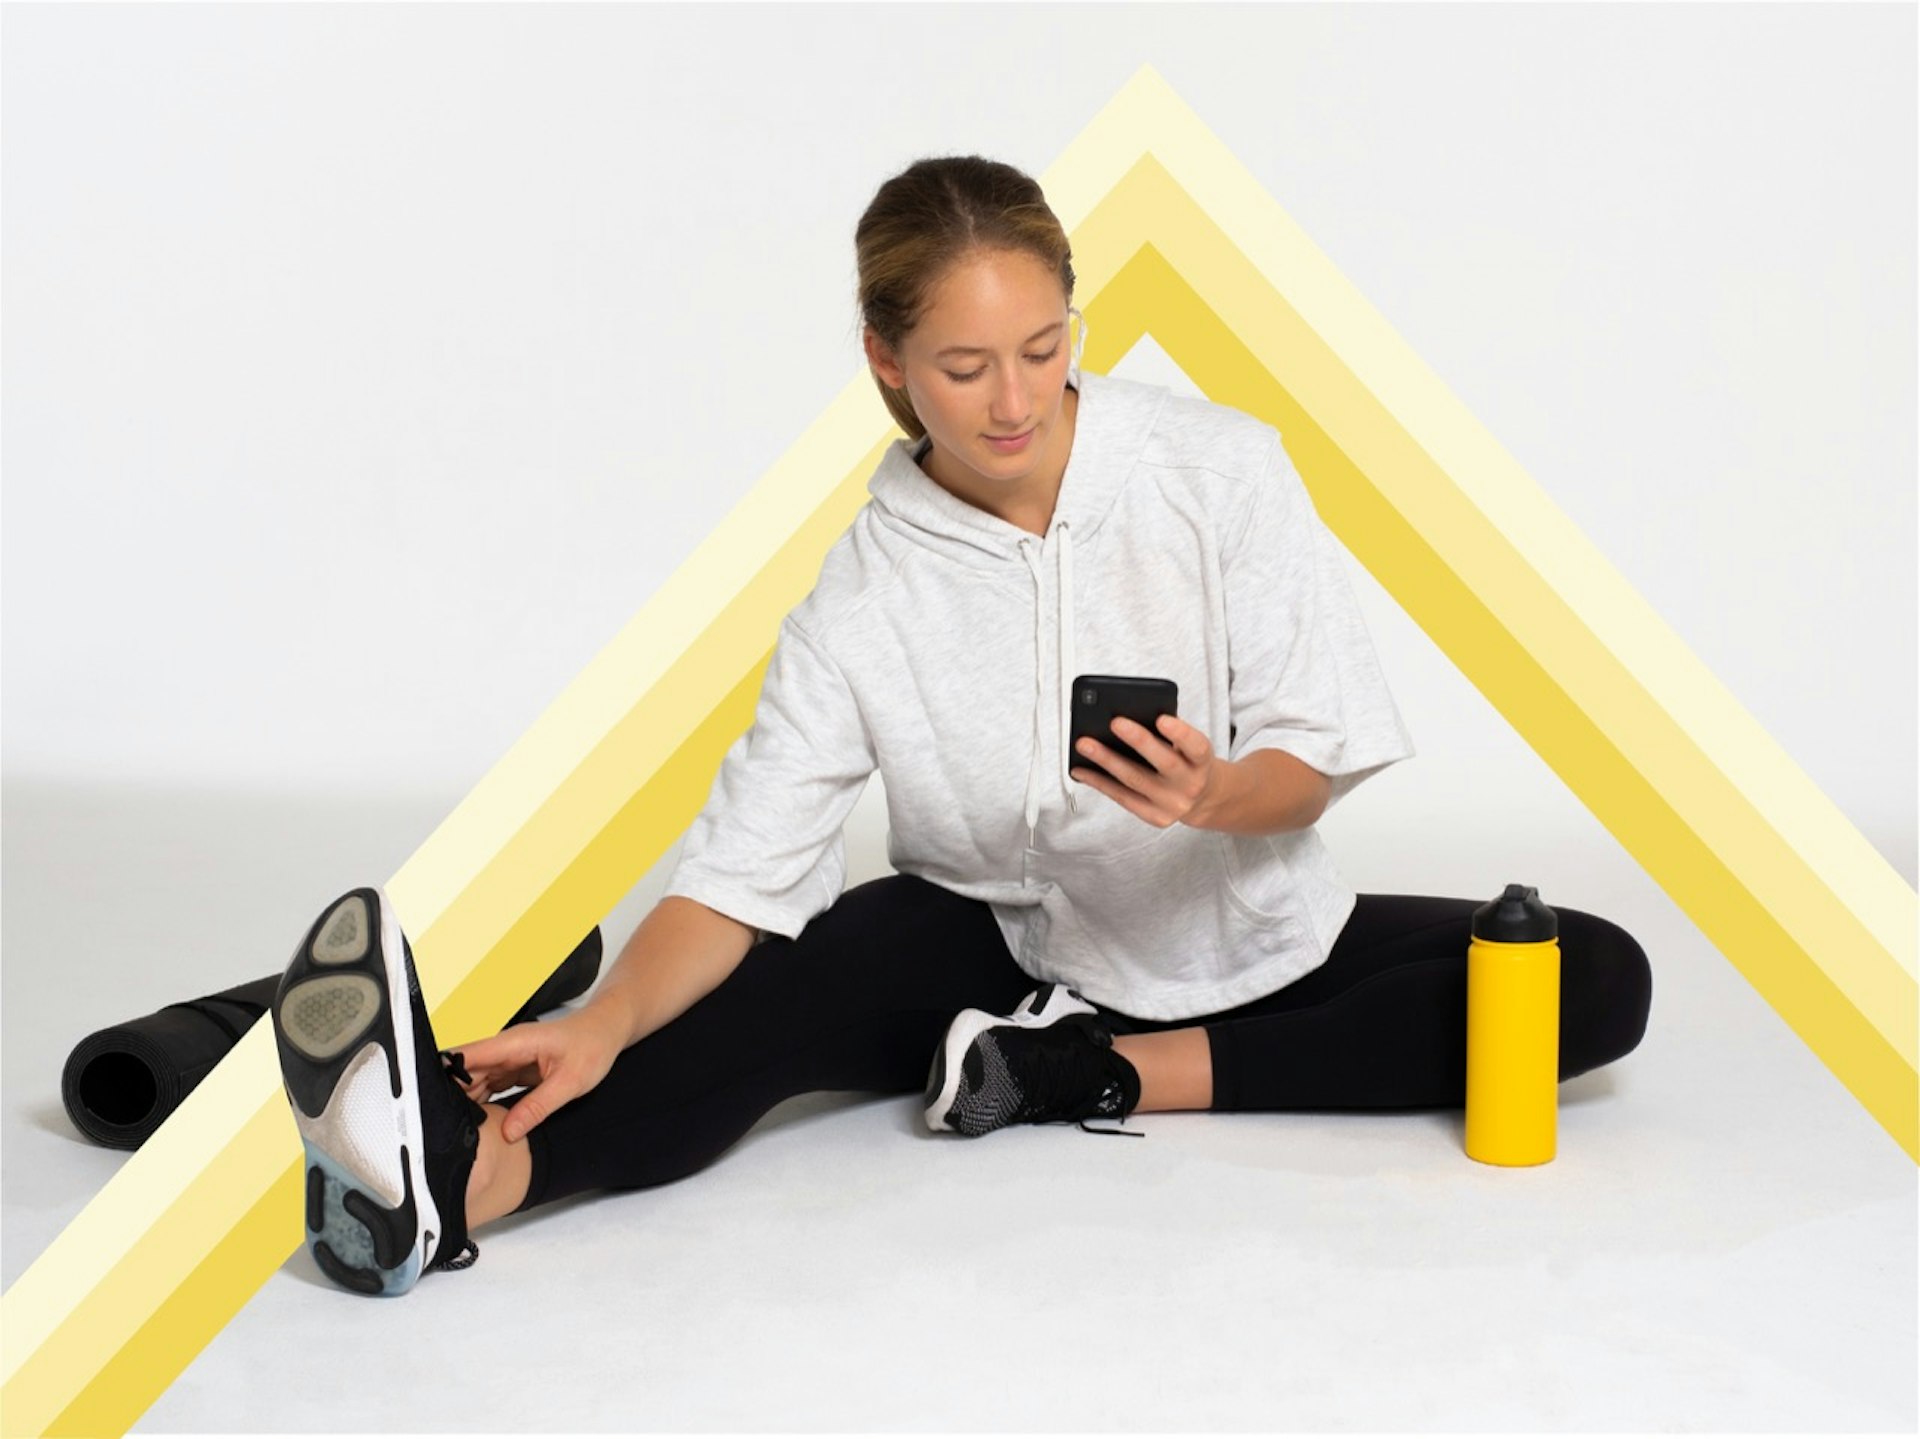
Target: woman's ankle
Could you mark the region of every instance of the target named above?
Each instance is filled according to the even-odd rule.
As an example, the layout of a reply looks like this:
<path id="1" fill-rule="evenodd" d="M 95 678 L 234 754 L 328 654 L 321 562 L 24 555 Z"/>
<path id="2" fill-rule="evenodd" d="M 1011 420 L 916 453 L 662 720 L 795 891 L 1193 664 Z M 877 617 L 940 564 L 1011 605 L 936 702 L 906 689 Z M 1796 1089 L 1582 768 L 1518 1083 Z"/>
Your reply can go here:
<path id="1" fill-rule="evenodd" d="M 466 1193 L 468 1232 L 512 1212 L 526 1196 L 531 1178 L 531 1163 L 526 1137 L 511 1143 L 504 1138 L 503 1125 L 508 1106 L 488 1102 L 486 1120 L 480 1131 Z"/>

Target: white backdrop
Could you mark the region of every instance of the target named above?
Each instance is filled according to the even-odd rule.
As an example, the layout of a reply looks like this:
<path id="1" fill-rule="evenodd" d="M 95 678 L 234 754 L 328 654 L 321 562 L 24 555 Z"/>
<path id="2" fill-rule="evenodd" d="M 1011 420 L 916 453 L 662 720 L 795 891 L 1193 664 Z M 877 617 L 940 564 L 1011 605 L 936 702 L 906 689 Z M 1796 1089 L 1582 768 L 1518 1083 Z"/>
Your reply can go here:
<path id="1" fill-rule="evenodd" d="M 126 1157 L 77 1138 L 55 1083 L 67 1049 L 93 1029 L 274 971 L 322 901 L 394 870 L 859 370 L 851 231 L 877 184 L 920 155 L 979 151 L 1041 174 L 1143 62 L 1157 70 L 1892 863 L 1915 880 L 1916 10 L 1911 6 L 60 6 L 9 6 L 0 20 L 0 769 L 5 779 L 3 1288 L 66 1229 Z M 296 1253 L 140 1419 L 139 1432 L 478 1432 L 777 1427 L 804 1413 L 827 1429 L 1280 1429 L 1913 1430 L 1915 1170 L 1902 1151 L 1357 563 L 1349 570 L 1417 751 L 1321 822 L 1341 871 L 1357 890 L 1490 897 L 1513 880 L 1628 928 L 1656 966 L 1652 1027 L 1635 1054 L 1563 1089 L 1561 1159 L 1522 1176 L 1461 1163 L 1453 1115 L 1150 1116 L 1152 1145 L 1025 1131 L 958 1152 L 923 1135 L 907 1096 L 800 1095 L 693 1183 L 576 1200 L 502 1223 L 474 1272 L 427 1282 L 401 1306 L 366 1306 Z M 927 1353 L 965 1353 L 975 1375 L 1034 1373 L 1030 1326 L 1005 1324 L 1008 1275 L 1064 1336 L 1040 1383 L 928 1383 Z M 884 794 L 871 785 L 848 827 L 849 883 L 885 870 Z M 664 881 L 669 853 L 608 918 L 616 947 Z M 1137 1347 L 1084 1338 L 1153 1333 L 1166 1361 L 1142 1387 Z M 1121 371 L 1185 384 L 1150 342 Z M 510 1363 L 476 1362 L 475 1336 L 509 1336 Z"/>
<path id="2" fill-rule="evenodd" d="M 1915 16 L 1911 6 L 426 7 L 8 7 L 4 59 L 4 769 L 10 780 L 208 785 L 271 792 L 464 793 L 732 507 L 858 367 L 851 229 L 875 186 L 919 155 L 977 150 L 1040 174 L 1143 60 L 1150 61 L 1793 756 L 1911 879 L 1915 784 Z M 1443 829 L 1464 808 L 1584 812 L 1356 564 L 1356 583 L 1420 756 L 1374 783 L 1368 822 Z M 1119 369 L 1179 381 L 1156 354 L 1134 355 Z"/>

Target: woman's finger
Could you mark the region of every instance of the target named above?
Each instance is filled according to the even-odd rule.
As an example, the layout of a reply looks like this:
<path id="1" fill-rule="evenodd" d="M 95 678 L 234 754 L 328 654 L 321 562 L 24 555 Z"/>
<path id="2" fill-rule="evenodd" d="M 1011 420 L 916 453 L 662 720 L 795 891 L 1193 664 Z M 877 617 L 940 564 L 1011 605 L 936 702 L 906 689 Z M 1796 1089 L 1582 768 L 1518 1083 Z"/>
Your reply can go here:
<path id="1" fill-rule="evenodd" d="M 1177 751 L 1176 747 L 1161 732 L 1122 715 L 1112 722 L 1115 735 L 1135 750 L 1145 762 L 1145 768 L 1150 774 L 1159 771 L 1164 765 L 1163 746 L 1166 751 Z M 1129 728 L 1125 733 L 1121 729 L 1122 724 Z"/>
<path id="2" fill-rule="evenodd" d="M 557 1074 L 531 1089 L 510 1108 L 503 1123 L 503 1135 L 509 1143 L 519 1140 L 561 1106 L 573 1097 L 572 1087 Z"/>
<path id="3" fill-rule="evenodd" d="M 528 1057 L 527 1038 L 520 1032 L 524 1026 L 516 1025 L 493 1035 L 474 1040 L 457 1047 L 471 1073 L 478 1067 L 489 1067 L 522 1062 Z"/>
<path id="4" fill-rule="evenodd" d="M 1192 737 L 1196 732 L 1177 717 L 1171 714 L 1159 716 L 1155 723 L 1156 736 L 1171 746 L 1176 752 L 1189 759 L 1196 759 Z"/>

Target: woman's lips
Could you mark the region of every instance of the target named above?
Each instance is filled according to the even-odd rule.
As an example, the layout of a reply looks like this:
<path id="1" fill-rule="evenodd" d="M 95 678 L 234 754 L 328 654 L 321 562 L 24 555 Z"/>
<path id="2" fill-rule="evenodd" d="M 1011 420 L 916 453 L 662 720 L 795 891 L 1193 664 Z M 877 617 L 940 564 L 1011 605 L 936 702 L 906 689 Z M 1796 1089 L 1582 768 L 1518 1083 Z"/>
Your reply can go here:
<path id="1" fill-rule="evenodd" d="M 1010 439 L 1002 439 L 991 436 L 986 436 L 988 443 L 1001 453 L 1014 453 L 1024 448 L 1037 430 L 1037 425 L 1025 432 Z"/>

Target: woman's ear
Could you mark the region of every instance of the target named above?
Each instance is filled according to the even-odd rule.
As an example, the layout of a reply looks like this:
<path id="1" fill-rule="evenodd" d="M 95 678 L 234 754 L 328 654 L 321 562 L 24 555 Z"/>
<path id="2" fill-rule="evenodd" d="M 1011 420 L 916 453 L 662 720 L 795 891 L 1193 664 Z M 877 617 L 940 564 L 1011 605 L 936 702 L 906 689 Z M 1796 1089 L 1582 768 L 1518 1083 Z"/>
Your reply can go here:
<path id="1" fill-rule="evenodd" d="M 904 373 L 891 350 L 870 326 L 863 334 L 863 344 L 870 366 L 881 381 L 890 388 L 897 389 L 904 385 Z"/>

